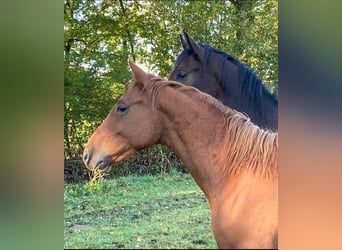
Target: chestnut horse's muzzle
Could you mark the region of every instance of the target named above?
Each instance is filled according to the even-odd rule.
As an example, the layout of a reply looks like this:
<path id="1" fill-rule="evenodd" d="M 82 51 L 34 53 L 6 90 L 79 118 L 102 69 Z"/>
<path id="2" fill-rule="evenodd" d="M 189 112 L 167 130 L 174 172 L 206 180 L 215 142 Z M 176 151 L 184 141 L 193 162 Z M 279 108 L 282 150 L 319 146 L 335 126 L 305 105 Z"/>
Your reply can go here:
<path id="1" fill-rule="evenodd" d="M 92 170 L 97 167 L 98 168 L 101 170 L 105 170 L 109 165 L 111 163 L 111 159 L 110 157 L 106 157 L 104 156 L 94 157 L 93 151 L 91 149 L 85 148 L 84 152 L 83 153 L 83 161 L 86 167 L 90 170 Z"/>

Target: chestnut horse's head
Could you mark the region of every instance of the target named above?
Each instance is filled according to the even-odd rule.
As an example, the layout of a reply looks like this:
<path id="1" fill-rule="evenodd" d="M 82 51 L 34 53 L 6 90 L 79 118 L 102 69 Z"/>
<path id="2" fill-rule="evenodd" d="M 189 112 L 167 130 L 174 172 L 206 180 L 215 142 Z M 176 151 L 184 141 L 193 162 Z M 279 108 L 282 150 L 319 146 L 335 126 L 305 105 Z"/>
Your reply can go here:
<path id="1" fill-rule="evenodd" d="M 131 85 L 125 93 L 114 106 L 101 125 L 97 128 L 88 141 L 83 154 L 83 161 L 88 169 L 92 170 L 96 167 L 103 171 L 108 172 L 111 168 L 113 164 L 121 161 L 133 154 L 138 150 L 148 147 L 158 142 L 161 133 L 160 128 L 160 119 L 157 114 L 157 110 L 152 109 L 152 103 L 148 95 L 143 93 L 146 92 L 145 85 L 148 83 L 151 76 L 138 67 L 130 58 L 129 64 L 133 73 L 133 79 Z"/>

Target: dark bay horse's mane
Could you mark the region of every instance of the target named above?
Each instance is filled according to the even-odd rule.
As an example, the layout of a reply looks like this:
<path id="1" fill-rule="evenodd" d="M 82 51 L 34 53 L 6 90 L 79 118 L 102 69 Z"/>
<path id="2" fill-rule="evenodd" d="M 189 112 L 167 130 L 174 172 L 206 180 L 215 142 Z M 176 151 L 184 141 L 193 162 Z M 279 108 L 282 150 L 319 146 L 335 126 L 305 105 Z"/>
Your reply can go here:
<path id="1" fill-rule="evenodd" d="M 225 123 L 225 131 L 221 134 L 224 136 L 226 157 L 227 170 L 229 175 L 238 174 L 247 169 L 259 174 L 264 177 L 271 176 L 277 173 L 278 138 L 278 133 L 262 129 L 251 122 L 249 117 L 229 107 L 225 106 L 214 98 L 207 94 L 195 88 L 176 82 L 167 80 L 151 75 L 148 83 L 145 87 L 152 99 L 152 107 L 155 108 L 158 101 L 158 97 L 161 90 L 165 87 L 170 87 L 179 91 L 184 94 L 193 99 L 198 97 L 199 101 L 209 104 L 211 112 L 217 112 L 219 116 L 222 116 Z"/>
<path id="2" fill-rule="evenodd" d="M 238 60 L 232 56 L 223 51 L 214 48 L 208 45 L 201 43 L 197 43 L 205 50 L 204 59 L 204 69 L 206 69 L 209 62 L 209 57 L 211 53 L 218 53 L 221 57 L 221 63 L 219 79 L 219 84 L 223 92 L 228 78 L 225 68 L 225 64 L 227 60 L 231 62 L 236 65 L 239 69 L 239 89 L 240 95 L 245 96 L 250 98 L 253 103 L 257 103 L 261 110 L 262 116 L 264 115 L 264 111 L 261 104 L 262 102 L 264 92 L 265 93 L 269 94 L 272 98 L 274 102 L 278 102 L 277 96 L 273 94 L 266 88 L 262 82 L 257 76 L 253 70 L 249 68 Z M 176 65 L 192 52 L 188 47 L 183 52 L 176 61 L 175 64 Z"/>

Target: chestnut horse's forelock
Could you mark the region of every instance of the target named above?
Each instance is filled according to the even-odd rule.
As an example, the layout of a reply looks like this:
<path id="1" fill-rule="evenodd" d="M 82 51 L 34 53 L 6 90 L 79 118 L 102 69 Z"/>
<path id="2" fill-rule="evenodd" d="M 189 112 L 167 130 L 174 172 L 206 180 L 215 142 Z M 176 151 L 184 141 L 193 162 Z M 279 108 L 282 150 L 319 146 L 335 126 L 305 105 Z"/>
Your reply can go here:
<path id="1" fill-rule="evenodd" d="M 244 114 L 225 106 L 209 95 L 196 89 L 177 82 L 166 80 L 155 76 L 150 78 L 148 83 L 143 86 L 149 93 L 152 103 L 152 108 L 156 110 L 160 91 L 164 87 L 178 88 L 180 92 L 189 95 L 197 96 L 202 100 L 209 105 L 211 110 L 217 110 L 220 115 L 224 114 L 225 128 L 223 135 L 225 156 L 227 160 L 225 169 L 227 170 L 229 175 L 236 175 L 246 170 L 251 170 L 255 173 L 263 177 L 271 177 L 278 174 L 277 166 L 278 146 L 278 133 L 268 130 L 264 130 L 253 124 L 248 116 Z"/>
<path id="2" fill-rule="evenodd" d="M 154 76 L 148 80 L 150 81 L 144 84 L 144 89 L 148 92 L 152 102 L 152 110 L 156 109 L 159 96 L 160 89 L 167 86 L 175 88 L 188 88 L 188 87 L 178 82 L 166 80 L 162 78 Z"/>

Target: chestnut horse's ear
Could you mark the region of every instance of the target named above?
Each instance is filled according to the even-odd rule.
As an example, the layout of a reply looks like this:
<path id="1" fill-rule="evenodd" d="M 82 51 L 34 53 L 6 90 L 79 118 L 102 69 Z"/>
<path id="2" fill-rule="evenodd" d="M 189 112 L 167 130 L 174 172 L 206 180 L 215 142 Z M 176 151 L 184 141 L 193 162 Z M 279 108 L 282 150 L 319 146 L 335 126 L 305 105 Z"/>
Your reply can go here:
<path id="1" fill-rule="evenodd" d="M 137 82 L 142 83 L 144 83 L 146 78 L 147 78 L 147 73 L 142 69 L 138 66 L 136 64 L 133 60 L 134 59 L 130 58 L 128 60 L 131 70 L 133 74 L 133 78 L 137 80 Z"/>
<path id="2" fill-rule="evenodd" d="M 185 37 L 186 42 L 183 40 L 181 40 L 183 47 L 184 48 L 185 48 L 184 45 L 185 43 L 187 46 L 187 48 L 189 48 L 193 54 L 196 60 L 200 60 L 204 58 L 204 51 L 202 47 L 196 42 L 185 32 L 183 32 L 183 33 Z"/>

